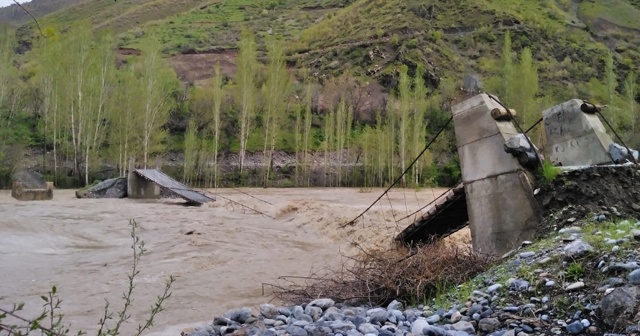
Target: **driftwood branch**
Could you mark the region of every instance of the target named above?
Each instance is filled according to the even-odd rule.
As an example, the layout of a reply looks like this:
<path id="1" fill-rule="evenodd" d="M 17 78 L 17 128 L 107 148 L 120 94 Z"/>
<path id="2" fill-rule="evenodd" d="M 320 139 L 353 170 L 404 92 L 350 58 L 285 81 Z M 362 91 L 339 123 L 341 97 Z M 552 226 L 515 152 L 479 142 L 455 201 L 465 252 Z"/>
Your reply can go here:
<path id="1" fill-rule="evenodd" d="M 432 297 L 463 283 L 492 265 L 492 258 L 474 252 L 470 246 L 461 246 L 442 241 L 438 241 L 421 247 L 408 248 L 402 247 L 393 247 L 385 249 L 368 249 L 354 243 L 359 252 L 354 256 L 342 255 L 342 261 L 339 265 L 312 270 L 308 276 L 284 276 L 279 278 L 279 283 L 263 284 L 263 290 L 268 286 L 274 298 L 289 303 L 299 304 L 315 299 L 325 297 L 349 304 L 363 304 L 384 305 L 395 299 L 406 302 L 410 302 Z"/>

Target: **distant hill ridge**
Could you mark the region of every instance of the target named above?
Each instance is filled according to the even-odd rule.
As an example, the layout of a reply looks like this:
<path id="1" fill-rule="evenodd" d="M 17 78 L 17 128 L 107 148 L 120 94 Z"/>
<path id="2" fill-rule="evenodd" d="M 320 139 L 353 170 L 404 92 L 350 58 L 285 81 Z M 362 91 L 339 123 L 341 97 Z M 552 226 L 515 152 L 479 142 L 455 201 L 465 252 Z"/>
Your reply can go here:
<path id="1" fill-rule="evenodd" d="M 50 13 L 52 13 L 89 0 L 31 0 L 30 2 L 22 4 L 30 13 L 37 17 L 41 17 Z M 26 23 L 32 18 L 22 9 L 18 5 L 13 4 L 7 7 L 0 8 L 0 23 L 8 23 L 15 26 Z"/>

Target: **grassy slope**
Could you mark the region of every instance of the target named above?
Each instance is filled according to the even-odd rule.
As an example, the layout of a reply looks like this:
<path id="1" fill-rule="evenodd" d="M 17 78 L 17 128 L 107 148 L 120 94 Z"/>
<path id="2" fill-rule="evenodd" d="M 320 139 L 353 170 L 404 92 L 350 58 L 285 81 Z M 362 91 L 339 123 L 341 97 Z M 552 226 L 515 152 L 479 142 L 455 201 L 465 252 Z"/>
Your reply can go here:
<path id="1" fill-rule="evenodd" d="M 608 20 L 610 22 L 620 26 L 640 30 L 640 20 L 638 20 L 638 13 L 637 8 L 632 3 L 619 0 L 600 0 L 598 1 L 585 1 L 580 4 L 580 12 L 589 20 L 594 20 L 599 18 Z"/>
<path id="2" fill-rule="evenodd" d="M 173 54 L 213 49 L 235 48 L 242 28 L 247 27 L 255 31 L 259 38 L 267 34 L 273 34 L 281 36 L 286 39 L 293 39 L 303 30 L 318 22 L 324 15 L 333 11 L 338 7 L 344 5 L 345 0 L 277 0 L 220 0 L 208 2 L 204 5 L 193 9 L 149 24 L 137 30 L 123 34 L 121 44 L 135 47 L 141 36 L 140 29 L 146 34 L 157 34 L 165 46 L 167 53 Z"/>
<path id="3" fill-rule="evenodd" d="M 121 0 L 117 1 L 95 0 L 54 0 L 62 4 L 47 7 L 47 10 L 34 11 L 44 27 L 53 26 L 62 30 L 78 20 L 89 20 L 98 30 L 111 30 L 121 35 L 121 45 L 135 46 L 139 39 L 152 33 L 158 34 L 165 43 L 166 51 L 174 54 L 186 50 L 209 49 L 213 47 L 234 48 L 242 26 L 250 27 L 260 34 L 276 34 L 292 40 L 300 31 L 318 22 L 324 15 L 349 4 L 352 0 L 196 0 Z M 29 20 L 23 20 L 23 36 L 35 37 L 35 24 Z M 0 17 L 14 15 L 22 10 L 0 9 Z M 63 5 L 75 4 L 67 8 Z"/>
<path id="4" fill-rule="evenodd" d="M 583 1 L 578 6 L 567 0 L 476 0 L 460 1 L 430 0 L 253 0 L 122 0 L 114 3 L 110 1 L 88 1 L 46 16 L 46 21 L 63 27 L 78 19 L 89 18 L 97 28 L 112 29 L 121 34 L 121 46 L 135 47 L 140 39 L 156 33 L 164 43 L 167 54 L 189 53 L 204 50 L 234 48 L 242 27 L 247 26 L 256 31 L 259 37 L 270 33 L 280 35 L 289 40 L 289 61 L 296 67 L 310 68 L 323 75 L 338 75 L 348 70 L 355 75 L 374 78 L 389 88 L 395 86 L 395 71 L 399 63 L 408 64 L 412 70 L 419 63 L 426 68 L 425 78 L 435 87 L 442 76 L 460 80 L 465 72 L 477 72 L 486 76 L 496 75 L 503 33 L 510 29 L 515 52 L 527 46 L 532 48 L 540 69 L 541 80 L 548 92 L 560 93 L 554 99 L 562 99 L 589 91 L 585 83 L 602 75 L 602 59 L 607 49 L 615 49 L 621 77 L 640 64 L 640 34 L 634 29 L 640 29 L 640 1 L 628 0 Z"/>
<path id="5" fill-rule="evenodd" d="M 118 1 L 88 0 L 75 5 L 43 16 L 40 20 L 43 26 L 54 26 L 62 30 L 78 20 L 89 20 L 99 30 L 111 30 L 117 33 L 125 32 L 144 25 L 155 20 L 159 20 L 178 13 L 182 13 L 196 7 L 217 1 L 215 0 L 122 0 Z M 33 22 L 28 22 L 22 31 L 28 30 L 32 37 L 34 33 L 33 29 L 35 26 Z"/>
<path id="6" fill-rule="evenodd" d="M 428 77 L 452 76 L 461 81 L 462 72 L 473 71 L 486 75 L 497 75 L 497 64 L 504 32 L 510 29 L 515 52 L 530 46 L 539 65 L 541 78 L 550 92 L 561 92 L 560 99 L 580 93 L 589 80 L 602 74 L 602 60 L 608 47 L 599 41 L 609 34 L 616 34 L 624 41 L 638 36 L 638 34 L 621 34 L 619 28 L 612 31 L 599 31 L 597 27 L 588 25 L 592 32 L 575 27 L 571 4 L 542 0 L 535 1 L 511 0 L 431 1 L 427 4 L 421 1 L 381 0 L 361 0 L 332 17 L 304 31 L 297 40 L 292 53 L 300 66 L 311 66 L 317 71 L 337 74 L 348 68 L 362 75 L 375 73 L 374 78 L 391 85 L 395 82 L 390 78 L 398 63 L 426 65 Z M 619 69 L 624 72 L 640 64 L 640 47 L 629 43 L 625 51 L 618 56 Z M 631 24 L 626 17 L 640 17 L 640 11 L 623 1 L 615 1 L 624 9 L 625 17 L 612 10 L 602 13 L 621 25 Z M 371 50 L 381 50 L 384 57 L 370 57 Z M 584 2 L 581 8 L 588 8 L 588 2 Z M 394 34 L 398 35 L 398 42 L 395 41 Z"/>

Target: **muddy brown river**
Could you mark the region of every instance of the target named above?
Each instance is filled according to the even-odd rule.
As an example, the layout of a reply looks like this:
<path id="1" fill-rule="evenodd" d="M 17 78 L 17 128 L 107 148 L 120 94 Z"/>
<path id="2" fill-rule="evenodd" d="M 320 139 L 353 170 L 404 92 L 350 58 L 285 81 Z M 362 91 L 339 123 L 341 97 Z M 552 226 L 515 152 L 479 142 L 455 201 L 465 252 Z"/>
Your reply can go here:
<path id="1" fill-rule="evenodd" d="M 145 320 L 156 297 L 163 290 L 166 279 L 172 274 L 176 277 L 171 298 L 166 301 L 166 310 L 157 316 L 154 325 L 146 335 L 177 336 L 185 328 L 210 323 L 213 318 L 229 309 L 245 306 L 253 308 L 273 298 L 263 294 L 263 283 L 277 283 L 280 276 L 306 276 L 312 269 L 340 263 L 340 253 L 353 253 L 351 242 L 381 246 L 390 243 L 394 234 L 409 223 L 396 224 L 395 220 L 417 209 L 439 195 L 442 189 L 394 190 L 356 225 L 341 229 L 341 224 L 356 216 L 380 195 L 382 188 L 364 192 L 358 189 L 320 188 L 315 189 L 241 189 L 245 192 L 274 204 L 269 204 L 234 190 L 218 189 L 216 193 L 269 214 L 275 219 L 253 213 L 222 199 L 200 207 L 184 207 L 180 200 L 76 199 L 73 190 L 55 190 L 53 201 L 20 202 L 10 197 L 10 191 L 0 191 L 0 308 L 10 308 L 15 301 L 27 304 L 21 315 L 32 317 L 41 312 L 42 302 L 39 296 L 46 293 L 53 285 L 57 285 L 66 322 L 72 325 L 71 330 L 95 331 L 107 299 L 114 310 L 120 308 L 132 264 L 132 256 L 129 220 L 134 218 L 139 224 L 138 236 L 144 241 L 147 251 L 140 261 L 140 272 L 135 282 L 134 301 L 129 322 L 123 326 L 123 335 L 129 335 Z"/>

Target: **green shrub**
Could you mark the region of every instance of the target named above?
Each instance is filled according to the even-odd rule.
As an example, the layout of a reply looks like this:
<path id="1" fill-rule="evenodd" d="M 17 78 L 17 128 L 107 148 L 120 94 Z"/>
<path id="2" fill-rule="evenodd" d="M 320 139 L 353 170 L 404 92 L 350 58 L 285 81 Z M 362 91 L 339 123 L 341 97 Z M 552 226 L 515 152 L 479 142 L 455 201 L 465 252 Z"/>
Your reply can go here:
<path id="1" fill-rule="evenodd" d="M 288 179 L 284 179 L 280 181 L 279 182 L 279 187 L 284 188 L 290 188 L 295 186 L 294 182 L 291 180 L 287 178 Z"/>
<path id="2" fill-rule="evenodd" d="M 585 268 L 583 264 L 578 262 L 573 262 L 575 263 L 571 263 L 567 269 L 566 275 L 567 279 L 571 280 L 572 281 L 576 281 L 580 278 L 585 274 Z"/>
<path id="3" fill-rule="evenodd" d="M 433 42 L 435 42 L 442 39 L 444 35 L 444 33 L 440 30 L 431 30 L 429 33 L 429 39 Z"/>
<path id="4" fill-rule="evenodd" d="M 395 46 L 398 46 L 400 41 L 399 40 L 399 36 L 397 34 L 393 34 L 390 40 L 390 43 Z"/>
<path id="5" fill-rule="evenodd" d="M 550 161 L 544 160 L 540 168 L 540 171 L 544 181 L 549 182 L 553 181 L 561 172 L 560 168 L 557 167 L 553 165 Z"/>

